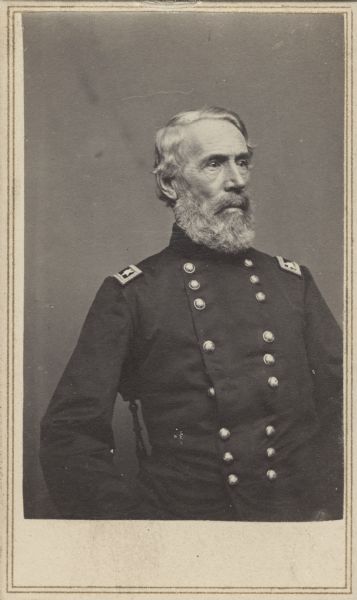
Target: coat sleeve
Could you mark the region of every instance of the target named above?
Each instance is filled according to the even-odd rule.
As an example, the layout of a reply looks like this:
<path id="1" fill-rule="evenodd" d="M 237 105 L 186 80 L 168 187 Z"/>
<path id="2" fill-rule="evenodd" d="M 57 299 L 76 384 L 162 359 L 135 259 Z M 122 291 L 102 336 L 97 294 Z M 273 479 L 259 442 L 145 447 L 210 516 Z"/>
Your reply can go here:
<path id="1" fill-rule="evenodd" d="M 113 452 L 114 444 L 111 424 L 114 404 L 120 380 L 122 366 L 130 351 L 130 345 L 133 333 L 130 311 L 120 287 L 114 278 L 108 277 L 101 286 L 90 309 L 81 332 L 78 342 L 41 423 L 41 439 L 40 458 L 47 485 L 51 496 L 61 515 L 67 518 L 134 518 L 140 509 L 138 496 L 120 477 L 113 463 Z"/>
<path id="2" fill-rule="evenodd" d="M 343 376 L 343 359 L 342 334 L 340 329 L 316 285 L 308 269 L 304 268 L 305 284 L 305 335 L 308 359 L 313 376 L 316 406 L 320 424 L 315 446 L 316 462 L 318 466 L 316 474 L 316 492 L 318 496 L 318 505 L 328 518 L 337 519 L 343 517 Z"/>

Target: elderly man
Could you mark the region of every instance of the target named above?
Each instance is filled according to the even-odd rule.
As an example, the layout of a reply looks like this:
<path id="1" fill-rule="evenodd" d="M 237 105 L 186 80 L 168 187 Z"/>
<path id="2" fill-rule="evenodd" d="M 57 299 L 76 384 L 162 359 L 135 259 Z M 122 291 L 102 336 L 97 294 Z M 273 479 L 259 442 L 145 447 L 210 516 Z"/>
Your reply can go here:
<path id="1" fill-rule="evenodd" d="M 216 107 L 178 114 L 157 134 L 155 171 L 160 197 L 172 208 L 176 220 L 168 248 L 105 279 L 89 312 L 76 347 L 42 422 L 41 459 L 49 490 L 63 518 L 154 519 L 192 519 L 270 521 L 333 519 L 342 517 L 342 398 L 341 337 L 338 327 L 317 288 L 308 269 L 282 257 L 272 257 L 253 248 L 253 217 L 247 189 L 252 151 L 245 126 L 236 113 Z M 141 457 L 138 478 L 130 485 L 123 481 L 113 459 L 115 451 L 111 425 L 114 402 L 118 393 L 131 404 Z M 136 401 L 140 400 L 152 452 L 145 451 L 136 412 Z"/>

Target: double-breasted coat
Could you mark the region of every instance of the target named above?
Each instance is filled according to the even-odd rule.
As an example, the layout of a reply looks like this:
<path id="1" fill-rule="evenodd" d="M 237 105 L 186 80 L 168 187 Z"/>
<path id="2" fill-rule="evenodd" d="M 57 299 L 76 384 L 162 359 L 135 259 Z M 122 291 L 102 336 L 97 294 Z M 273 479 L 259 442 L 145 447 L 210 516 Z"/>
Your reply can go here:
<path id="1" fill-rule="evenodd" d="M 209 519 L 271 521 L 334 519 L 342 517 L 343 483 L 342 452 L 342 358 L 341 332 L 306 267 L 250 249 L 235 255 L 222 254 L 194 243 L 175 225 L 169 246 L 161 252 L 104 280 L 90 309 L 73 354 L 42 421 L 41 459 L 48 487 L 61 515 L 68 518 L 104 518 Z M 135 483 L 125 484 L 113 461 L 114 445 L 111 420 L 118 391 L 129 402 L 140 400 L 151 447 L 150 454 L 142 458 Z"/>

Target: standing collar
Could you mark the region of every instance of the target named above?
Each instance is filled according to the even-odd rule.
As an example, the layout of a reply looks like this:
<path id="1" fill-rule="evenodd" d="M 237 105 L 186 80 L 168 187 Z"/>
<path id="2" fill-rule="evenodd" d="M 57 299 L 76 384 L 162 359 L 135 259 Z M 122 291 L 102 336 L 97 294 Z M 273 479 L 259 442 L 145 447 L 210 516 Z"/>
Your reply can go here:
<path id="1" fill-rule="evenodd" d="M 172 229 L 172 233 L 169 246 L 171 250 L 188 258 L 199 257 L 204 258 L 223 259 L 230 260 L 245 257 L 254 250 L 251 248 L 242 251 L 236 254 L 230 254 L 216 250 L 211 249 L 201 244 L 198 244 L 188 237 L 184 230 L 179 227 L 175 222 Z"/>

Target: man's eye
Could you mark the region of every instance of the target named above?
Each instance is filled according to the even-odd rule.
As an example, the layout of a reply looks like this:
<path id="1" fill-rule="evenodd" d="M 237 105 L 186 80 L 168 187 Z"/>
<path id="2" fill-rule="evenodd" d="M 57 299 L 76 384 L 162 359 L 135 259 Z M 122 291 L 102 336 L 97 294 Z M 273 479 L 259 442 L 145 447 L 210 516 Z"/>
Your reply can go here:
<path id="1" fill-rule="evenodd" d="M 216 168 L 220 166 L 220 162 L 217 160 L 213 159 L 211 160 L 207 163 L 207 167 L 212 168 Z"/>
<path id="2" fill-rule="evenodd" d="M 236 164 L 237 164 L 237 166 L 248 169 L 250 164 L 248 159 L 239 159 Z"/>

